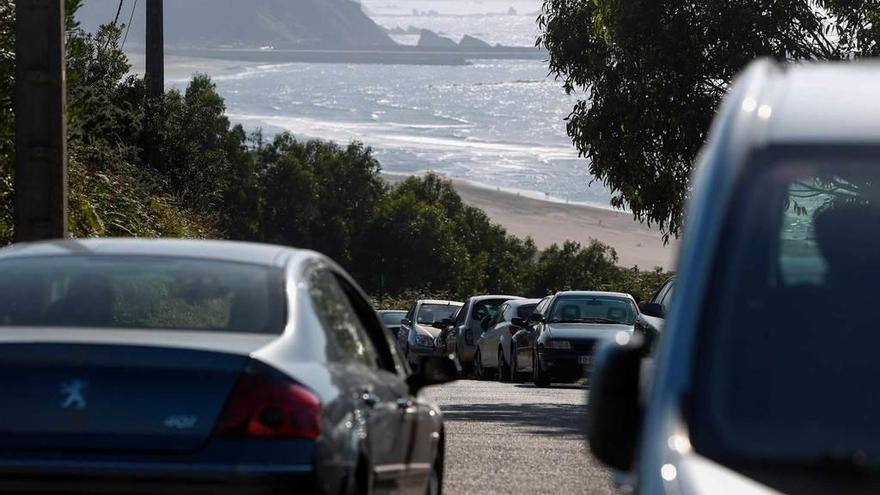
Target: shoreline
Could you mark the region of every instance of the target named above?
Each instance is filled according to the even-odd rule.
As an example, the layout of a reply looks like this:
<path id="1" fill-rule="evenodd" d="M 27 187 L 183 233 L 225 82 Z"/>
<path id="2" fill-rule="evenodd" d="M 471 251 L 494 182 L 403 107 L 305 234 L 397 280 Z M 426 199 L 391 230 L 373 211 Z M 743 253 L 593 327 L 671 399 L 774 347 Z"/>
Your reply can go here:
<path id="1" fill-rule="evenodd" d="M 609 245 L 617 251 L 619 265 L 627 267 L 638 266 L 642 269 L 652 269 L 659 266 L 667 270 L 674 269 L 678 243 L 674 240 L 665 246 L 659 232 L 633 220 L 631 214 L 608 207 L 566 201 L 558 198 L 541 197 L 541 193 L 500 189 L 464 179 L 455 178 L 439 173 L 450 181 L 465 203 L 483 210 L 494 222 L 500 224 L 511 234 L 521 237 L 531 236 L 540 249 L 570 240 L 586 246 L 593 238 Z M 204 73 L 214 76 L 229 76 L 265 65 L 252 61 L 212 59 L 166 55 L 166 81 L 171 87 L 188 80 L 196 73 Z M 144 65 L 143 53 L 128 52 L 132 73 L 142 73 Z M 391 184 L 397 183 L 414 174 L 388 172 L 382 171 L 382 178 Z"/>
<path id="2" fill-rule="evenodd" d="M 618 265 L 625 267 L 638 266 L 642 271 L 661 267 L 666 270 L 674 270 L 678 244 L 675 239 L 665 246 L 660 232 L 634 220 L 630 213 L 588 205 L 547 201 L 512 192 L 498 190 L 468 181 L 438 174 L 451 182 L 465 204 L 481 209 L 494 222 L 502 226 L 511 234 L 520 237 L 531 237 L 540 250 L 552 245 L 572 241 L 587 245 L 593 240 L 597 240 L 614 248 L 618 256 Z M 382 173 L 383 180 L 392 185 L 397 184 L 411 175 Z"/>

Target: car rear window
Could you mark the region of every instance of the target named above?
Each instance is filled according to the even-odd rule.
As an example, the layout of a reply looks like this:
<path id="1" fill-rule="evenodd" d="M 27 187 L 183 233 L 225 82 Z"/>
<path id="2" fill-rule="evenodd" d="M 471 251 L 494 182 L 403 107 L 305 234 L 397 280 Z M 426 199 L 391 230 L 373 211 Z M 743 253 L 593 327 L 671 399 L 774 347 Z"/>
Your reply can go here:
<path id="1" fill-rule="evenodd" d="M 494 318 L 501 305 L 508 301 L 505 299 L 491 299 L 489 300 L 483 300 L 475 303 L 472 313 L 472 319 L 476 321 L 481 321 L 488 316 L 489 317 Z"/>
<path id="2" fill-rule="evenodd" d="M 522 305 L 517 308 L 517 316 L 524 319 L 528 318 L 534 311 L 538 303 L 534 304 L 530 304 Z"/>
<path id="3" fill-rule="evenodd" d="M 103 256 L 63 256 L 0 260 L 0 327 L 71 327 L 173 330 L 196 330 L 280 334 L 283 328 L 284 312 L 282 275 L 279 270 L 258 265 L 179 258 Z"/>
<path id="4" fill-rule="evenodd" d="M 406 311 L 402 311 L 398 312 L 389 312 L 381 313 L 381 317 L 385 325 L 393 326 L 397 326 L 401 324 L 401 320 L 405 318 L 406 314 Z"/>

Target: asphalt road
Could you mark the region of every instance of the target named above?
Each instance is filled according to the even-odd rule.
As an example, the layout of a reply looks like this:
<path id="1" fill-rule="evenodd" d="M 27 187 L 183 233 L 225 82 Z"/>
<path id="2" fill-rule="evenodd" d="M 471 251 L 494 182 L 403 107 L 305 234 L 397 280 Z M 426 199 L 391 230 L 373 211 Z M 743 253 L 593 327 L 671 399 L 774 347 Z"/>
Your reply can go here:
<path id="1" fill-rule="evenodd" d="M 480 494 L 613 494 L 609 472 L 592 459 L 588 451 L 584 435 L 586 388 L 560 385 L 549 389 L 539 389 L 529 384 L 520 385 L 481 381 L 464 380 L 426 391 L 426 397 L 440 405 L 444 413 L 447 439 L 444 491 L 447 495 Z"/>

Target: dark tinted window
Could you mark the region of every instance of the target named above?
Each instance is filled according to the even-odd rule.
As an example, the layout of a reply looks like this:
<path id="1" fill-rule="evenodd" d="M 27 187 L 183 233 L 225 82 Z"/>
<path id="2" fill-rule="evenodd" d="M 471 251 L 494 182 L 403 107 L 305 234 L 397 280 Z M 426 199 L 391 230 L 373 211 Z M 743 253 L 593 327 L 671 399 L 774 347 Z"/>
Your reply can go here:
<path id="1" fill-rule="evenodd" d="M 468 301 L 462 308 L 458 309 L 456 314 L 455 325 L 459 326 L 464 324 L 466 319 L 470 303 Z"/>
<path id="2" fill-rule="evenodd" d="M 418 318 L 418 324 L 430 324 L 435 322 L 439 322 L 443 320 L 451 317 L 458 308 L 456 305 L 434 304 L 422 304 L 419 309 Z"/>
<path id="3" fill-rule="evenodd" d="M 552 307 L 547 318 L 547 322 L 569 322 L 634 324 L 637 313 L 634 303 L 630 299 L 621 297 L 607 296 L 564 295 L 557 298 Z"/>
<path id="4" fill-rule="evenodd" d="M 503 299 L 493 299 L 489 300 L 484 300 L 475 303 L 471 318 L 476 321 L 482 321 L 486 316 L 494 318 L 499 308 L 507 300 Z"/>
<path id="5" fill-rule="evenodd" d="M 733 203 L 736 207 L 727 223 L 702 327 L 705 331 L 699 341 L 692 432 L 696 450 L 722 461 L 766 459 L 786 461 L 863 458 L 873 467 L 880 459 L 880 398 L 868 383 L 880 374 L 880 334 L 872 323 L 871 309 L 880 277 L 880 171 L 875 164 L 863 165 L 838 160 L 787 162 L 762 167 L 745 182 Z"/>
<path id="6" fill-rule="evenodd" d="M 520 318 L 527 319 L 534 311 L 538 304 L 526 304 L 518 307 L 517 310 L 517 316 Z"/>
<path id="7" fill-rule="evenodd" d="M 110 256 L 68 256 L 13 259 L 0 262 L 0 326 L 121 328 L 140 329 L 226 331 L 281 334 L 284 326 L 285 309 L 282 273 L 274 269 L 257 265 L 187 259 Z"/>

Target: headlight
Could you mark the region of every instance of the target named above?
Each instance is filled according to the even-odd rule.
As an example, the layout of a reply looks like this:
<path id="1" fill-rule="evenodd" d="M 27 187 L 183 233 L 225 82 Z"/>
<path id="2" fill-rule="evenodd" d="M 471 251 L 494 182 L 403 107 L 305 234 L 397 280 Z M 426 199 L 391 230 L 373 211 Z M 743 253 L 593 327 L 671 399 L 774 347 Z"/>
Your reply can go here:
<path id="1" fill-rule="evenodd" d="M 433 347 L 434 343 L 433 337 L 425 335 L 417 334 L 416 337 L 416 344 L 421 346 L 428 347 Z"/>
<path id="2" fill-rule="evenodd" d="M 552 349 L 571 350 L 571 345 L 569 341 L 560 341 L 562 340 L 557 341 L 551 340 L 546 343 L 546 348 Z"/>

